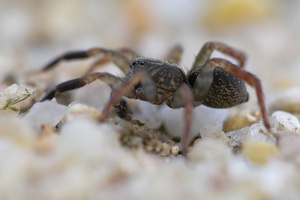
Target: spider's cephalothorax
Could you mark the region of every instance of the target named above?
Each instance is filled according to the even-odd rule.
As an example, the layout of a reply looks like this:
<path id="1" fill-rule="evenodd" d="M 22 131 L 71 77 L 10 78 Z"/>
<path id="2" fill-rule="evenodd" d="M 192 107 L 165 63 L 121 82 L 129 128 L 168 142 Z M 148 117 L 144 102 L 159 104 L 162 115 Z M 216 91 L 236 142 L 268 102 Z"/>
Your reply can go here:
<path id="1" fill-rule="evenodd" d="M 190 71 L 186 74 L 179 66 L 182 50 L 180 46 L 175 46 L 163 60 L 141 57 L 129 49 L 123 49 L 116 51 L 99 48 L 95 48 L 85 51 L 70 52 L 63 55 L 54 60 L 44 68 L 44 72 L 54 67 L 59 61 L 80 58 L 85 58 L 98 55 L 100 57 L 90 69 L 91 70 L 110 61 L 115 63 L 124 73 L 125 77 L 121 78 L 111 74 L 103 72 L 96 72 L 88 73 L 82 77 L 64 82 L 51 89 L 40 101 L 51 99 L 56 95 L 60 93 L 79 88 L 96 80 L 101 80 L 110 86 L 112 90 L 111 98 L 104 110 L 102 120 L 107 116 L 111 107 L 114 106 L 118 116 L 124 119 L 130 120 L 131 118 L 127 111 L 127 105 L 125 100 L 121 96 L 147 101 L 151 103 L 159 105 L 165 102 L 169 107 L 173 108 L 186 107 L 186 128 L 183 139 L 183 153 L 185 154 L 187 150 L 187 141 L 190 130 L 192 112 L 192 108 L 202 104 L 210 107 L 219 108 L 226 108 L 238 105 L 247 101 L 249 98 L 244 82 L 255 88 L 264 124 L 270 133 L 270 126 L 264 102 L 262 88 L 259 79 L 254 75 L 244 70 L 245 56 L 243 53 L 222 43 L 216 42 L 208 42 L 202 48 L 198 54 Z M 211 54 L 215 49 L 225 54 L 234 58 L 238 61 L 238 66 L 225 59 L 217 58 L 211 58 Z"/>

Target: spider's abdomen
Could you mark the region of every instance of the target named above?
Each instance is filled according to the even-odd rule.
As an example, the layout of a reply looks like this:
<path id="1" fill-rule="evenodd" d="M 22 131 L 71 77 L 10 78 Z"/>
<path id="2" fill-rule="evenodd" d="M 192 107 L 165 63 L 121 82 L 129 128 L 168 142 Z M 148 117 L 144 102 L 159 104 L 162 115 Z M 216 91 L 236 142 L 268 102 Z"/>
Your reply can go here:
<path id="1" fill-rule="evenodd" d="M 249 100 L 249 95 L 246 89 L 244 82 L 240 79 L 234 76 L 220 67 L 216 67 L 213 72 L 213 81 L 209 89 L 206 97 L 203 102 L 203 104 L 210 107 L 219 108 L 226 108 L 238 105 L 245 102 Z"/>

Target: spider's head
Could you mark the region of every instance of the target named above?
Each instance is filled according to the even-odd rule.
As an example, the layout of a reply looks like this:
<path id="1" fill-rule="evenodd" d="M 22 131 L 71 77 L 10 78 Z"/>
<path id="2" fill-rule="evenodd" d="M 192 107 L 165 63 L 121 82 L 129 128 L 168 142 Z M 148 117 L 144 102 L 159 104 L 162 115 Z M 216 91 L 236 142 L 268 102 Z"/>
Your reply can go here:
<path id="1" fill-rule="evenodd" d="M 161 60 L 157 59 L 150 58 L 144 57 L 140 57 L 133 59 L 130 65 L 131 68 L 137 68 L 141 67 L 142 68 L 147 68 L 155 66 L 160 66 L 165 64 L 165 62 Z"/>
<path id="2" fill-rule="evenodd" d="M 140 66 L 144 66 L 145 65 L 145 61 L 148 59 L 142 57 L 138 57 L 138 58 L 133 59 L 130 65 L 131 68 L 139 67 Z"/>

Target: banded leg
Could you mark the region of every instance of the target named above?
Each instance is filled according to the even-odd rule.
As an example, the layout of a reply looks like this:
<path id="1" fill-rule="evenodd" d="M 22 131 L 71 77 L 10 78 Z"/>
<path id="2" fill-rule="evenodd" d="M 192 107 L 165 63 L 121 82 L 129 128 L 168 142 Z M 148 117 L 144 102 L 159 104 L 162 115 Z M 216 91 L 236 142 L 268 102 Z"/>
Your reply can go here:
<path id="1" fill-rule="evenodd" d="M 239 66 L 243 68 L 245 64 L 246 59 L 246 55 L 242 52 L 236 49 L 219 42 L 207 42 L 202 48 L 196 57 L 196 58 L 192 67 L 192 71 L 193 70 L 197 68 L 201 68 L 207 63 L 211 56 L 211 55 L 215 49 L 216 50 L 219 51 L 234 58 L 239 62 Z"/>
<path id="2" fill-rule="evenodd" d="M 270 124 L 268 116 L 265 105 L 263 91 L 261 83 L 259 79 L 253 74 L 249 72 L 245 71 L 232 63 L 224 59 L 218 58 L 212 58 L 210 61 L 214 63 L 218 66 L 222 68 L 230 73 L 244 81 L 252 87 L 255 88 L 258 101 L 258 102 L 262 116 L 263 122 L 269 133 L 270 133 L 277 139 L 278 139 L 278 135 L 272 133 Z"/>
<path id="3" fill-rule="evenodd" d="M 104 82 L 109 85 L 112 89 L 112 90 L 116 90 L 123 84 L 123 80 L 120 78 L 115 76 L 108 73 L 94 72 L 95 73 L 90 73 L 83 76 L 79 78 L 73 79 L 59 84 L 55 87 L 50 90 L 40 101 L 50 100 L 54 98 L 56 95 L 72 90 L 80 88 L 86 85 L 95 81 L 96 80 L 100 80 Z"/>
<path id="4" fill-rule="evenodd" d="M 92 48 L 92 49 L 85 51 L 78 51 L 68 52 L 58 57 L 45 66 L 42 70 L 43 71 L 47 71 L 54 68 L 58 63 L 64 60 L 70 60 L 87 58 L 95 56 L 102 55 L 105 61 L 105 59 L 112 61 L 125 73 L 127 73 L 130 69 L 130 60 L 128 60 L 128 58 L 124 56 L 120 53 L 116 51 L 109 50 L 100 48 Z"/>

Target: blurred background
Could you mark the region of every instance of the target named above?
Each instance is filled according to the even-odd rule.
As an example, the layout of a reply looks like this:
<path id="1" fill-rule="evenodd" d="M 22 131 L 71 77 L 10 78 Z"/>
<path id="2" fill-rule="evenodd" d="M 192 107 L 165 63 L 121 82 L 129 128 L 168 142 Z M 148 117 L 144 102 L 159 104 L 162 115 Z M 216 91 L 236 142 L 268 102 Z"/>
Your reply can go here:
<path id="1" fill-rule="evenodd" d="M 142 55 L 149 57 L 162 58 L 171 46 L 178 44 L 182 45 L 184 49 L 182 64 L 183 69 L 187 71 L 192 64 L 195 56 L 205 42 L 215 40 L 224 42 L 245 52 L 248 56 L 247 69 L 261 78 L 268 98 L 277 93 L 300 84 L 299 73 L 300 55 L 300 28 L 299 17 L 300 2 L 295 0 L 214 0 L 206 1 L 192 0 L 188 1 L 158 0 L 145 1 L 139 0 L 54 0 L 50 1 L 30 0 L 0 0 L 0 74 L 2 79 L 7 73 L 23 73 L 29 70 L 41 68 L 53 58 L 67 51 L 87 49 L 93 47 L 102 47 L 112 49 L 127 47 L 134 49 Z"/>

